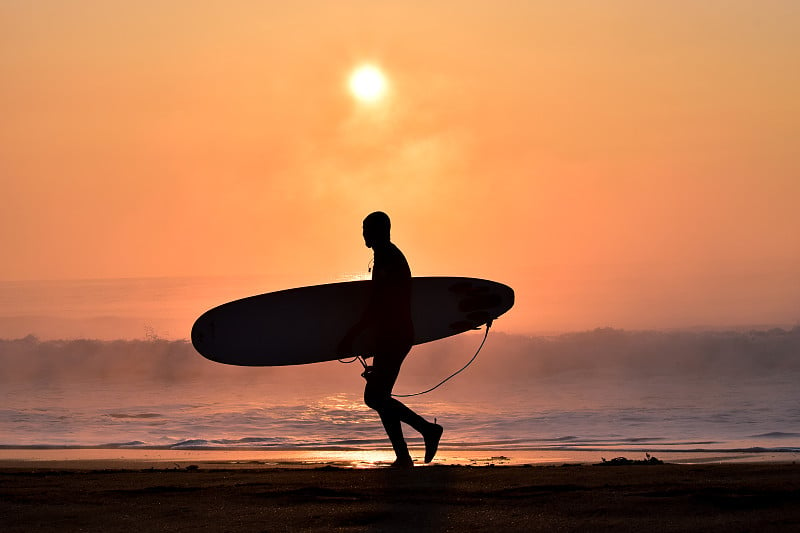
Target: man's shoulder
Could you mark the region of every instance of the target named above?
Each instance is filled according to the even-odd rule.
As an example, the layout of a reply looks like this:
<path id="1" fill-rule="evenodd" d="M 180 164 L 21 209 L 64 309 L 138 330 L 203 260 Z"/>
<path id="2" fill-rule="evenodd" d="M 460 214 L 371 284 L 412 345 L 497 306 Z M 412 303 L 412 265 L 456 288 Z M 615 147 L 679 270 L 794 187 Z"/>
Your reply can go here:
<path id="1" fill-rule="evenodd" d="M 410 276 L 410 268 L 404 255 L 398 247 L 392 243 L 388 243 L 390 244 L 375 255 L 375 269 L 388 272 L 393 272 L 395 275 Z"/>
<path id="2" fill-rule="evenodd" d="M 387 258 L 390 263 L 408 265 L 407 259 L 403 253 L 394 243 L 390 243 L 390 245 L 387 250 Z"/>
<path id="3" fill-rule="evenodd" d="M 390 242 L 388 247 L 387 248 L 387 252 L 392 255 L 397 256 L 399 256 L 405 258 L 405 257 L 402 251 L 395 244 Z"/>

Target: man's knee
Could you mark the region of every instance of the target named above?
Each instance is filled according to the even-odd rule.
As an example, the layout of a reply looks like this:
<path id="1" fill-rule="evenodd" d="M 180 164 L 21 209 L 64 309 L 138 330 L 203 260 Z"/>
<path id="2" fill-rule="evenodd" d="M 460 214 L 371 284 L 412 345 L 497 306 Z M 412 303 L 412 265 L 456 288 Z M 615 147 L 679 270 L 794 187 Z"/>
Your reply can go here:
<path id="1" fill-rule="evenodd" d="M 364 394 L 364 401 L 367 406 L 374 410 L 379 411 L 385 407 L 390 398 L 390 394 L 383 390 L 378 390 L 375 388 L 368 385 L 365 389 Z"/>

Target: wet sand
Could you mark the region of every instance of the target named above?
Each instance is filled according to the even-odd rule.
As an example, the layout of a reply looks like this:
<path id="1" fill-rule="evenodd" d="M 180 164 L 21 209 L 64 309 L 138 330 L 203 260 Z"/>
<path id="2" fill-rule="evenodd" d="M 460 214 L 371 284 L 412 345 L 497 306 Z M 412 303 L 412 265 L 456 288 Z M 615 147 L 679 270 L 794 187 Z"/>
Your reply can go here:
<path id="1" fill-rule="evenodd" d="M 92 469 L 73 463 L 71 469 L 55 469 L 24 462 L 4 464 L 0 471 L 0 521 L 5 532 L 60 531 L 447 531 L 800 531 L 800 465 L 788 463 L 682 464 L 610 466 L 577 465 L 541 466 L 429 466 L 401 472 L 383 468 L 352 469 L 329 466 L 317 468 L 207 468 L 202 464 L 164 468 Z"/>

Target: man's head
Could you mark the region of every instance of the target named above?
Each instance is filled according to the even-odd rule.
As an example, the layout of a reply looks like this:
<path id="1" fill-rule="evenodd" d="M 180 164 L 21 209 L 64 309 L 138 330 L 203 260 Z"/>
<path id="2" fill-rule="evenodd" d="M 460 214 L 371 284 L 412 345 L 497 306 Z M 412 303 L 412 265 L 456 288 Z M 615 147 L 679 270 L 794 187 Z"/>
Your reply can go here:
<path id="1" fill-rule="evenodd" d="M 367 247 L 372 248 L 376 245 L 384 244 L 390 242 L 390 220 L 387 214 L 379 210 L 368 215 L 363 222 L 363 236 Z"/>

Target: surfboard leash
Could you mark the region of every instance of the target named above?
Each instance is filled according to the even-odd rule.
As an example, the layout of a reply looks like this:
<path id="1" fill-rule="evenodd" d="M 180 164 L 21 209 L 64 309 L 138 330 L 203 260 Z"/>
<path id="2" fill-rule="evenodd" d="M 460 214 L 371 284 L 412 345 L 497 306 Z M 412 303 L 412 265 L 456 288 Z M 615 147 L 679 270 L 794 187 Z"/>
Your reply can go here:
<path id="1" fill-rule="evenodd" d="M 483 347 L 488 337 L 489 331 L 494 320 L 490 319 L 486 325 L 484 336 L 477 350 L 470 360 L 461 368 L 446 378 L 441 381 L 436 385 L 426 390 L 411 394 L 392 394 L 391 397 L 404 398 L 419 396 L 434 391 L 448 381 L 468 368 L 476 359 Z"/>
<path id="2" fill-rule="evenodd" d="M 411 394 L 392 394 L 391 397 L 404 398 L 419 396 L 434 391 L 448 381 L 468 368 L 475 360 L 481 351 L 487 339 L 493 321 L 491 318 L 486 324 L 485 334 L 477 350 L 470 360 L 461 368 L 441 381 L 436 385 L 426 390 Z M 362 356 L 356 356 L 349 360 L 345 360 L 339 359 L 339 362 L 349 364 L 359 361 L 362 365 L 364 369 L 363 377 L 368 372 L 369 366 Z"/>

